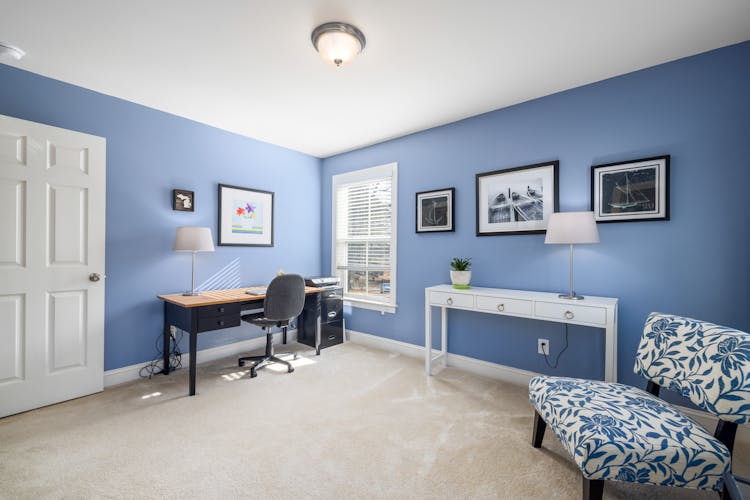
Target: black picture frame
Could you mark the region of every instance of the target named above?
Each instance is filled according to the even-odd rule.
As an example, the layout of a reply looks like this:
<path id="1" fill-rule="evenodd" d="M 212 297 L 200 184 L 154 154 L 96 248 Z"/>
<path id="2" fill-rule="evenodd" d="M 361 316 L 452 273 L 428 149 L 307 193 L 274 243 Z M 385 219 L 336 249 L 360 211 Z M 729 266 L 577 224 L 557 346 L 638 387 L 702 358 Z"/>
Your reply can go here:
<path id="1" fill-rule="evenodd" d="M 249 246 L 274 247 L 274 192 L 224 184 L 218 184 L 218 246 Z M 248 216 L 239 221 L 233 216 L 253 213 L 255 218 L 261 219 L 253 222 Z M 238 213 L 238 209 L 243 209 L 243 213 Z M 244 211 L 249 206 L 253 209 Z"/>
<path id="2" fill-rule="evenodd" d="M 440 189 L 415 193 L 416 211 L 415 229 L 416 233 L 426 233 L 455 232 L 455 187 Z M 425 202 L 432 202 L 432 215 L 425 213 Z M 441 207 L 441 200 L 444 200 L 445 205 Z"/>
<path id="3" fill-rule="evenodd" d="M 193 191 L 178 189 L 172 189 L 172 210 L 179 211 L 194 212 L 195 206 L 195 199 Z"/>
<path id="4" fill-rule="evenodd" d="M 670 154 L 652 157 L 591 166 L 591 191 L 590 208 L 594 213 L 594 217 L 597 223 L 664 221 L 670 220 Z"/>
<path id="5" fill-rule="evenodd" d="M 559 211 L 559 160 L 545 162 L 475 174 L 476 184 L 476 236 L 487 236 L 533 234 L 542 234 L 546 232 L 549 215 Z M 515 187 L 521 189 L 526 185 L 526 193 L 520 194 L 512 189 Z M 530 218 L 526 220 L 514 220 L 520 215 L 525 215 Z M 489 204 L 491 199 L 499 202 L 494 205 Z M 498 201 L 502 194 L 504 201 Z"/>

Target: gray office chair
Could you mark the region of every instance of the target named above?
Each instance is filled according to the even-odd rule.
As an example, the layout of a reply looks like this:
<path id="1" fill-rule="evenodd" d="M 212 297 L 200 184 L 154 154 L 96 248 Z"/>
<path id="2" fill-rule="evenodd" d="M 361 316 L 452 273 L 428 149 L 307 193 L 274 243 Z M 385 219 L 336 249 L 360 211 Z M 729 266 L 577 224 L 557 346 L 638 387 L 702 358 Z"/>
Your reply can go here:
<path id="1" fill-rule="evenodd" d="M 257 369 L 261 368 L 270 362 L 280 363 L 286 365 L 289 373 L 294 371 L 292 364 L 274 355 L 273 336 L 271 330 L 274 326 L 282 328 L 284 338 L 286 338 L 287 328 L 291 320 L 299 316 L 303 309 L 305 298 L 305 285 L 304 280 L 300 275 L 292 274 L 286 274 L 274 278 L 267 288 L 264 304 L 262 313 L 243 315 L 241 320 L 261 327 L 266 334 L 266 349 L 264 355 L 243 357 L 238 359 L 238 364 L 241 368 L 248 362 L 252 362 L 251 373 L 251 379 L 257 376 Z"/>

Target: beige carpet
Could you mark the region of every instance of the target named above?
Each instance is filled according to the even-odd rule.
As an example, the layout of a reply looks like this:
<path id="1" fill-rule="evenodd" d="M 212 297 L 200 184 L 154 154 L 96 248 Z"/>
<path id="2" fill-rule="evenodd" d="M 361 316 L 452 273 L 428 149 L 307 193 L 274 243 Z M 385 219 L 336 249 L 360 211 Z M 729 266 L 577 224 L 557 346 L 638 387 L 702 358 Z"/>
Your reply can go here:
<path id="1" fill-rule="evenodd" d="M 319 358 L 304 350 L 293 374 L 263 369 L 255 380 L 237 369 L 234 357 L 200 366 L 197 397 L 187 397 L 187 370 L 108 389 L 102 393 L 0 420 L 0 498 L 327 498 L 480 498 L 580 499 L 580 473 L 549 431 L 541 451 L 530 447 L 531 409 L 525 388 L 507 385 L 449 368 L 433 378 L 425 378 L 421 361 L 349 343 L 324 350 Z M 605 498 L 719 498 L 704 492 L 613 483 L 606 483 Z M 737 462 L 736 470 L 747 473 L 746 463 Z"/>

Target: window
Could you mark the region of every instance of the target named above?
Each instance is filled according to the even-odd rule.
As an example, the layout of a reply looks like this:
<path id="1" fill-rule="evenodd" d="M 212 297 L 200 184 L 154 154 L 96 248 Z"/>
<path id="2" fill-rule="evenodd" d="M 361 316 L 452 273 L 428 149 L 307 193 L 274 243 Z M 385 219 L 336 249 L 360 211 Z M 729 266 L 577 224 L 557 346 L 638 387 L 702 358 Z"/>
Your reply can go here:
<path id="1" fill-rule="evenodd" d="M 397 163 L 385 165 L 333 176 L 333 234 L 332 265 L 333 273 L 340 277 L 344 290 L 344 299 L 355 306 L 394 313 L 396 306 L 396 199 Z"/>

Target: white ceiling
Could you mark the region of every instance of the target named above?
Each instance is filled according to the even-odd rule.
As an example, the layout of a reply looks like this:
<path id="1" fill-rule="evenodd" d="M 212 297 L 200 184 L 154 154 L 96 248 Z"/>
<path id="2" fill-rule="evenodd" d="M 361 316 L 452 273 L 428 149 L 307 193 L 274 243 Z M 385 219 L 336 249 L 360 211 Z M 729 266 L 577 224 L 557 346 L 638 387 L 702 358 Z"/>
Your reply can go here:
<path id="1" fill-rule="evenodd" d="M 20 46 L 28 54 L 21 62 L 2 60 L 14 66 L 315 156 L 324 157 L 624 73 L 750 39 L 750 0 L 493 0 L 139 0 L 117 1 L 85 0 L 0 0 L 0 39 Z M 315 25 L 334 20 L 351 22 L 367 36 L 367 49 L 349 65 L 338 69 L 323 62 L 311 46 L 310 34 Z"/>

